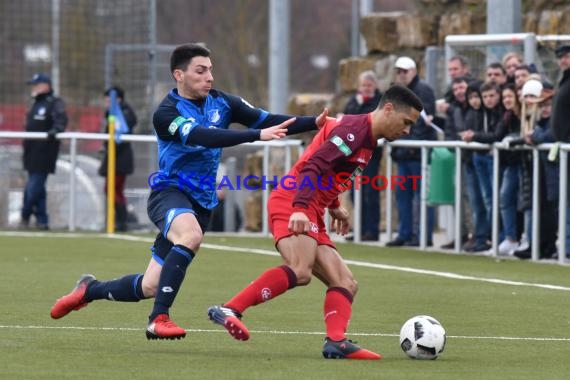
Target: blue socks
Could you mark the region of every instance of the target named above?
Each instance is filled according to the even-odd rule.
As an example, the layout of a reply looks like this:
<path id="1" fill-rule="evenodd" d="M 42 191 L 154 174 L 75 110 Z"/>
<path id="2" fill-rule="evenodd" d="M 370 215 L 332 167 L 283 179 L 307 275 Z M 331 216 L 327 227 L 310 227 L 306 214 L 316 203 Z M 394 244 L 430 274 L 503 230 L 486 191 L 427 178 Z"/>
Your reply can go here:
<path id="1" fill-rule="evenodd" d="M 182 245 L 174 245 L 169 252 L 164 261 L 160 277 L 156 296 L 153 309 L 149 317 L 149 321 L 153 321 L 159 314 L 168 314 L 169 310 L 172 305 L 182 283 L 184 279 L 187 268 L 194 258 L 195 254 L 192 250 Z"/>
<path id="2" fill-rule="evenodd" d="M 145 298 L 142 289 L 142 284 L 143 274 L 131 274 L 118 279 L 104 282 L 94 281 L 89 285 L 85 294 L 85 299 L 89 302 L 94 300 L 105 299 L 113 301 L 128 302 L 137 302 L 140 300 Z"/>

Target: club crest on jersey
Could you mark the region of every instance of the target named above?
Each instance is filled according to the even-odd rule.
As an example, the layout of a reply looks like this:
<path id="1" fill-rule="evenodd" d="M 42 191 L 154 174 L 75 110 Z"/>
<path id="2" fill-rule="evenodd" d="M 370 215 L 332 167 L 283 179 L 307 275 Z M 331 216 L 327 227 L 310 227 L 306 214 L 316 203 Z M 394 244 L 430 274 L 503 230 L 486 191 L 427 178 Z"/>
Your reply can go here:
<path id="1" fill-rule="evenodd" d="M 352 142 L 353 141 L 355 140 L 355 136 L 351 133 L 350 132 L 347 136 L 347 140 Z"/>
<path id="2" fill-rule="evenodd" d="M 311 232 L 315 233 L 319 233 L 319 229 L 317 225 L 315 224 L 316 223 L 310 222 L 310 228 Z"/>
<path id="3" fill-rule="evenodd" d="M 218 109 L 214 109 L 209 111 L 208 112 L 208 120 L 212 123 L 217 123 L 220 119 L 221 118 L 220 113 Z"/>
<path id="4" fill-rule="evenodd" d="M 330 141 L 335 145 L 336 145 L 341 152 L 346 156 L 348 156 L 353 153 L 352 152 L 352 151 L 344 141 L 341 137 L 334 135 L 336 136 L 331 137 Z"/>

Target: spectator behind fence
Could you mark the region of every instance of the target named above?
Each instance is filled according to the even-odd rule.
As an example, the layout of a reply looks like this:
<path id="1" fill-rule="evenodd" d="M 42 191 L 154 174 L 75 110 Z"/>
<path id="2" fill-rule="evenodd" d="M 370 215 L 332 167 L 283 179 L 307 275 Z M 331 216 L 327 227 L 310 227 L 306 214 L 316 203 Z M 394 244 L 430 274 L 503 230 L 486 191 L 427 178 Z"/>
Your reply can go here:
<path id="1" fill-rule="evenodd" d="M 453 94 L 453 98 L 447 111 L 446 121 L 444 130 L 446 140 L 459 140 L 459 132 L 466 131 L 465 122 L 469 107 L 466 96 L 466 92 L 468 87 L 468 77 L 457 77 L 452 80 L 451 89 Z M 466 188 L 466 181 L 462 180 L 461 219 L 461 246 L 469 242 L 469 234 L 472 229 L 472 219 L 470 214 L 469 205 Z M 467 159 L 471 160 L 465 156 L 471 155 L 469 151 L 463 149 L 462 154 L 462 166 L 466 163 Z M 444 249 L 453 249 L 455 246 L 455 240 L 441 246 Z M 474 242 L 470 242 L 464 249 L 470 248 Z"/>
<path id="2" fill-rule="evenodd" d="M 491 81 L 497 83 L 501 88 L 507 81 L 507 75 L 506 71 L 500 62 L 495 62 L 488 65 L 486 69 L 486 81 Z"/>
<path id="3" fill-rule="evenodd" d="M 504 55 L 502 59 L 502 65 L 505 71 L 506 75 L 506 83 L 515 83 L 515 69 L 524 63 L 522 56 L 518 53 L 514 52 L 509 52 Z"/>
<path id="4" fill-rule="evenodd" d="M 56 134 L 64 131 L 68 123 L 68 119 L 63 101 L 54 95 L 50 78 L 42 73 L 37 73 L 26 83 L 31 86 L 31 95 L 34 101 L 26 116 L 25 131 L 30 132 L 47 132 L 47 139 L 25 139 L 23 143 L 23 165 L 28 174 L 28 178 L 24 189 L 20 228 L 29 228 L 31 215 L 35 217 L 35 227 L 42 230 L 49 230 L 49 220 L 47 212 L 47 199 L 46 182 L 48 175 L 55 172 L 60 145 L 60 141 L 56 139 Z"/>
<path id="5" fill-rule="evenodd" d="M 499 157 L 499 166 L 501 182 L 499 191 L 500 199 L 499 206 L 504 238 L 498 246 L 499 254 L 506 255 L 512 255 L 518 246 L 517 221 L 517 203 L 519 187 L 520 165 L 520 152 L 505 151 L 501 151 Z M 514 84 L 509 83 L 505 85 L 501 93 L 502 105 L 506 111 L 503 113 L 493 129 L 486 132 L 478 132 L 473 135 L 472 141 L 487 143 L 520 137 L 520 115 L 521 109 L 520 105 Z M 489 182 L 491 182 L 492 176 L 492 167 L 489 176 Z M 492 82 L 488 82 L 490 86 L 497 86 Z M 486 93 L 482 87 L 482 93 Z M 492 166 L 492 156 L 490 162 Z"/>
<path id="6" fill-rule="evenodd" d="M 456 55 L 449 59 L 447 65 L 447 69 L 448 75 L 451 81 L 459 77 L 463 77 L 467 79 L 467 80 L 471 80 L 472 78 L 470 71 L 470 67 L 469 60 L 464 56 L 460 55 Z M 444 99 L 438 99 L 436 106 L 436 113 L 441 116 L 446 114 L 448 109 L 454 98 L 451 86 L 449 86 L 444 95 Z"/>
<path id="7" fill-rule="evenodd" d="M 483 103 L 483 111 L 477 125 L 473 125 L 476 129 L 464 131 L 461 135 L 462 139 L 467 142 L 474 141 L 485 143 L 492 143 L 496 141 L 495 132 L 503 116 L 504 111 L 501 102 L 501 92 L 500 87 L 495 81 L 488 81 L 483 83 L 480 89 Z M 492 205 L 492 192 L 493 158 L 490 150 L 476 150 L 473 155 L 473 161 L 475 170 L 485 205 L 487 225 L 491 229 Z"/>
<path id="8" fill-rule="evenodd" d="M 570 126 L 568 122 L 570 119 L 570 45 L 562 45 L 556 49 L 555 53 L 558 59 L 558 64 L 562 73 L 562 77 L 559 82 L 557 90 L 553 100 L 553 106 L 551 120 L 551 127 L 556 140 L 565 143 L 570 143 Z M 566 256 L 570 258 L 570 209 L 570 201 L 567 205 L 566 234 Z M 569 174 L 567 188 L 570 183 L 570 176 Z M 570 190 L 567 195 L 570 197 Z"/>
<path id="9" fill-rule="evenodd" d="M 344 114 L 363 114 L 371 112 L 376 108 L 382 95 L 378 89 L 378 81 L 376 75 L 372 70 L 361 72 L 358 79 L 358 88 L 357 93 L 350 98 L 344 110 Z M 378 187 L 374 188 L 371 184 L 364 184 L 360 186 L 362 198 L 361 213 L 361 241 L 378 241 L 379 236 L 380 212 L 380 191 Z M 361 174 L 371 179 L 379 174 L 381 160 L 383 152 L 382 147 L 376 147 L 374 151 L 369 163 Z M 354 199 L 354 192 L 351 190 L 352 199 Z"/>
<path id="10" fill-rule="evenodd" d="M 127 209 L 127 200 L 124 193 L 126 177 L 134 172 L 134 157 L 133 150 L 130 143 L 119 140 L 116 145 L 115 188 L 115 218 L 117 231 L 127 231 L 128 212 Z M 120 108 L 127 126 L 122 133 L 127 134 L 131 134 L 137 123 L 137 117 L 131 106 L 125 100 L 125 91 L 121 88 L 116 86 L 108 89 L 104 92 L 105 106 L 105 122 L 104 133 L 109 133 L 109 115 L 111 91 L 115 91 Z M 103 144 L 102 159 L 98 174 L 105 177 L 104 191 L 107 195 L 107 173 L 108 159 L 107 142 Z M 115 133 L 119 133 L 117 126 L 115 123 Z"/>
<path id="11" fill-rule="evenodd" d="M 502 226 L 502 240 L 498 247 L 498 253 L 504 255 L 513 255 L 519 244 L 519 235 L 517 229 L 519 217 L 517 211 L 521 208 L 520 197 L 521 188 L 520 184 L 522 165 L 522 160 L 528 160 L 528 152 L 504 150 L 500 152 L 499 166 L 500 168 L 500 199 L 499 203 Z M 496 140 L 508 141 L 520 138 L 522 129 L 521 124 L 522 114 L 520 101 L 514 83 L 507 83 L 502 90 L 502 102 L 505 109 L 505 113 L 502 122 L 500 123 L 496 132 Z M 527 164 L 524 168 L 528 168 Z"/>
<path id="12" fill-rule="evenodd" d="M 394 247 L 401 246 L 419 246 L 419 212 L 421 188 L 426 182 L 421 178 L 416 189 L 406 183 L 403 190 L 400 186 L 396 188 L 396 199 L 399 220 L 398 227 L 398 237 L 385 245 Z M 420 79 L 416 68 L 416 64 L 411 58 L 403 56 L 398 58 L 395 63 L 396 83 L 407 87 L 415 93 L 421 100 L 425 111 L 428 116 L 428 122 L 435 112 L 435 95 L 433 89 L 426 83 Z M 410 176 L 421 176 L 421 150 L 418 148 L 396 147 L 392 151 L 392 158 L 397 162 L 397 174 L 406 178 Z M 420 118 L 412 127 L 409 135 L 400 140 L 436 140 L 436 133 L 426 122 L 425 118 Z M 430 247 L 433 243 L 434 207 L 428 207 L 427 214 L 427 243 Z"/>
<path id="13" fill-rule="evenodd" d="M 488 222 L 484 198 L 481 191 L 481 186 L 475 168 L 473 161 L 474 154 L 473 150 L 464 149 L 465 154 L 462 157 L 462 163 L 464 171 L 464 180 L 466 184 L 467 194 L 472 212 L 473 234 L 473 240 L 472 244 L 466 245 L 462 248 L 468 252 L 480 252 L 489 250 L 491 247 L 488 241 L 490 237 L 490 226 Z M 480 90 L 482 81 L 473 81 L 468 86 L 466 95 L 469 105 L 465 121 L 465 130 L 477 130 L 482 122 L 484 112 Z"/>
<path id="14" fill-rule="evenodd" d="M 539 258 L 552 258 L 556 253 L 556 244 L 558 228 L 559 171 L 558 161 L 548 159 L 549 152 L 540 150 L 539 155 L 540 162 L 539 179 L 539 221 L 540 219 L 539 232 L 540 237 L 539 254 Z M 529 99 L 528 102 L 538 102 L 539 108 L 539 118 L 533 131 L 526 134 L 525 139 L 528 144 L 536 145 L 544 143 L 551 143 L 555 142 L 551 127 L 550 120 L 552 112 L 552 97 L 554 94 L 552 85 L 548 83 L 543 83 L 544 87 L 540 97 L 535 99 Z M 532 235 L 531 233 L 532 223 L 527 224 L 527 234 L 530 239 L 526 244 L 521 243 L 514 255 L 521 259 L 529 259 L 531 256 L 531 245 Z"/>
<path id="15" fill-rule="evenodd" d="M 539 177 L 539 258 L 550 258 L 556 254 L 558 200 L 559 170 L 557 163 L 548 161 L 548 152 L 539 151 L 539 158 L 540 168 Z M 522 128 L 525 142 L 529 144 L 540 144 L 554 141 L 549 125 L 551 113 L 551 98 L 553 94 L 552 86 L 546 83 L 541 83 L 533 79 L 526 82 L 522 89 L 523 99 L 523 124 Z M 521 178 L 521 207 L 525 212 L 526 237 L 515 252 L 515 256 L 524 259 L 531 258 L 531 243 L 535 238 L 532 234 L 532 180 L 533 176 L 532 167 L 532 156 L 526 159 L 522 161 L 523 167 Z M 525 152 L 528 157 L 531 152 Z"/>
<path id="16" fill-rule="evenodd" d="M 519 97 L 521 97 L 521 93 L 520 93 L 524 84 L 532 73 L 532 70 L 530 66 L 525 64 L 522 64 L 515 69 L 514 76 L 514 83 L 518 93 Z"/>

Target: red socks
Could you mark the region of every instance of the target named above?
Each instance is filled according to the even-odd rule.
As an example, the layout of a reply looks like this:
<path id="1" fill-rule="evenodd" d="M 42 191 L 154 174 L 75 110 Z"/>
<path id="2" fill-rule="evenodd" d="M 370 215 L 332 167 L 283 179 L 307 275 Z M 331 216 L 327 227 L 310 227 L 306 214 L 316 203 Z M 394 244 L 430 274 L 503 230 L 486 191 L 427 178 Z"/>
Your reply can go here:
<path id="1" fill-rule="evenodd" d="M 282 294 L 288 290 L 296 286 L 296 276 L 292 269 L 284 265 L 283 266 L 272 268 L 267 270 L 249 285 L 240 292 L 229 301 L 223 304 L 224 306 L 235 310 L 242 313 L 249 307 L 265 302 Z"/>
<path id="2" fill-rule="evenodd" d="M 339 341 L 345 338 L 345 334 L 351 317 L 351 305 L 353 300 L 353 296 L 347 289 L 338 287 L 328 288 L 326 293 L 324 305 L 324 319 L 326 327 L 326 336 L 335 341 Z"/>

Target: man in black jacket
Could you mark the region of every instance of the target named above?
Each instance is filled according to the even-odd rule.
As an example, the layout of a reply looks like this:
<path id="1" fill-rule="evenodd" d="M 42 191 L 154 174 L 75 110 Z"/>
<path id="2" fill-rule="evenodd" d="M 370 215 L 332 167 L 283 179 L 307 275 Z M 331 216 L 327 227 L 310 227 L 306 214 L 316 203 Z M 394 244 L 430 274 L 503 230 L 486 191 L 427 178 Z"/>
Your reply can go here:
<path id="1" fill-rule="evenodd" d="M 361 216 L 361 241 L 378 241 L 379 235 L 380 211 L 380 191 L 378 186 L 374 186 L 370 184 L 360 184 L 362 191 Z M 361 73 L 358 79 L 358 91 L 349 100 L 344 110 L 344 114 L 364 114 L 372 112 L 378 105 L 382 95 L 377 87 L 377 78 L 374 71 L 369 70 Z M 371 179 L 379 174 L 380 164 L 383 152 L 382 147 L 377 147 L 373 152 L 372 157 L 363 172 L 362 175 Z"/>
<path id="2" fill-rule="evenodd" d="M 562 73 L 563 74 L 553 100 L 553 107 L 551 121 L 551 127 L 556 140 L 567 143 L 570 142 L 570 126 L 569 122 L 570 118 L 570 45 L 564 45 L 556 48 L 556 55 L 558 59 L 558 63 Z M 566 231 L 566 255 L 569 256 L 570 250 L 570 212 L 567 212 Z"/>
<path id="3" fill-rule="evenodd" d="M 54 95 L 50 78 L 42 73 L 37 73 L 27 83 L 31 86 L 31 95 L 35 100 L 27 114 L 25 128 L 27 132 L 48 132 L 47 140 L 39 140 L 25 139 L 23 143 L 23 160 L 24 168 L 28 173 L 28 180 L 25 187 L 20 227 L 28 229 L 31 216 L 35 216 L 37 228 L 43 230 L 49 229 L 49 223 L 46 206 L 47 194 L 45 186 L 48 174 L 55 172 L 56 163 L 59 152 L 60 141 L 55 138 L 56 134 L 65 130 L 68 120 L 63 101 Z"/>
<path id="4" fill-rule="evenodd" d="M 413 189 L 410 181 L 405 183 L 403 190 L 400 186 L 396 188 L 396 199 L 399 219 L 397 239 L 387 242 L 387 246 L 419 246 L 419 208 L 421 187 L 426 183 L 423 178 L 418 181 L 418 188 Z M 417 70 L 415 61 L 408 57 L 402 56 L 395 61 L 396 83 L 405 86 L 415 93 L 421 100 L 426 114 L 432 117 L 435 113 L 435 95 L 433 89 L 425 82 L 420 79 Z M 409 178 L 408 176 L 421 176 L 421 152 L 419 148 L 409 148 L 400 147 L 392 149 L 392 157 L 397 163 L 397 175 Z M 421 116 L 418 121 L 412 125 L 410 134 L 399 140 L 436 140 L 436 133 Z M 432 207 L 428 207 L 427 218 L 427 235 L 428 245 L 432 245 L 432 239 L 434 219 L 434 211 Z"/>

